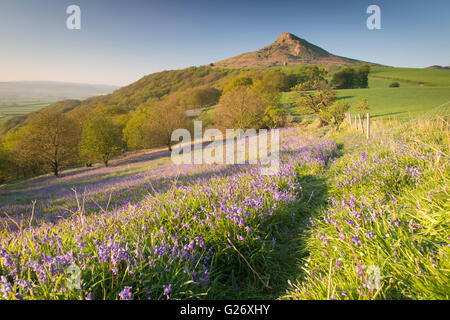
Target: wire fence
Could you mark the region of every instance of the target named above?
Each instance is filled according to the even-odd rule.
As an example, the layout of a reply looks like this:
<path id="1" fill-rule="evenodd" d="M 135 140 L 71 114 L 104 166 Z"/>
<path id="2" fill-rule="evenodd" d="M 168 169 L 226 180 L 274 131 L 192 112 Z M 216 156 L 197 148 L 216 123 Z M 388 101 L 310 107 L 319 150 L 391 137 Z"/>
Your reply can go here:
<path id="1" fill-rule="evenodd" d="M 370 118 L 369 112 L 364 116 L 357 114 L 346 113 L 346 117 L 349 127 L 365 135 L 367 139 L 378 139 L 390 143 L 398 137 L 407 138 L 408 141 L 415 143 L 435 151 L 438 157 L 442 157 L 448 160 L 450 159 L 449 151 L 450 149 L 450 100 L 426 112 L 406 121 L 400 121 L 397 119 L 382 119 L 374 121 Z M 422 138 L 424 133 L 436 137 L 444 148 L 437 148 L 436 144 L 428 142 Z"/>

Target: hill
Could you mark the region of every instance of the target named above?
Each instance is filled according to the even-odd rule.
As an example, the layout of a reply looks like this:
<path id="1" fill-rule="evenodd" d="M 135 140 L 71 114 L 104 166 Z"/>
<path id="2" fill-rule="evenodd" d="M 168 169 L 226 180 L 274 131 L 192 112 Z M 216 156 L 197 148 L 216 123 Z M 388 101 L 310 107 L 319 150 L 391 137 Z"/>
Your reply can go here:
<path id="1" fill-rule="evenodd" d="M 423 68 L 409 68 L 387 67 L 376 66 L 371 68 L 369 76 L 369 87 L 358 89 L 341 89 L 337 90 L 338 98 L 350 103 L 351 106 L 350 113 L 357 113 L 356 107 L 357 103 L 363 99 L 367 99 L 370 107 L 370 113 L 372 118 L 381 119 L 389 119 L 394 118 L 403 121 L 437 109 L 443 108 L 448 111 L 448 103 L 450 100 L 450 78 L 447 70 L 442 70 Z M 300 114 L 295 104 L 298 98 L 298 93 L 294 91 L 284 93 L 282 102 L 290 106 L 290 110 L 296 119 L 301 119 L 305 118 L 305 114 Z M 399 82 L 400 87 L 391 89 L 390 85 L 393 81 Z"/>
<path id="2" fill-rule="evenodd" d="M 313 44 L 290 33 L 283 32 L 277 40 L 271 44 L 259 50 L 253 52 L 249 52 L 214 63 L 215 67 L 242 68 L 267 67 L 278 65 L 296 65 L 300 64 L 305 65 L 357 65 L 367 62 L 334 55 L 323 49 Z"/>
<path id="3" fill-rule="evenodd" d="M 207 86 L 222 89 L 232 77 L 242 72 L 242 68 L 268 67 L 276 65 L 357 65 L 365 62 L 334 55 L 290 33 L 282 33 L 280 37 L 272 44 L 262 49 L 252 53 L 246 53 L 217 63 L 212 66 L 192 67 L 180 70 L 171 70 L 159 72 L 148 75 L 129 85 L 116 90 L 111 93 L 97 96 L 108 89 L 110 93 L 112 88 L 89 86 L 84 88 L 82 85 L 65 87 L 57 83 L 36 83 L 32 82 L 26 83 L 29 97 L 43 97 L 38 101 L 30 101 L 25 112 L 13 112 L 0 123 L 0 135 L 4 135 L 10 130 L 22 126 L 36 112 L 44 108 L 70 113 L 77 118 L 84 118 L 88 116 L 89 112 L 99 106 L 114 106 L 128 112 L 149 101 L 162 99 L 170 94 L 201 86 Z M 4 86 L 4 92 L 8 92 L 10 97 L 19 96 L 20 92 L 11 86 Z M 0 117 L 11 110 L 8 104 L 4 104 L 4 109 L 0 111 Z M 50 100 L 43 101 L 45 97 Z"/>
<path id="4" fill-rule="evenodd" d="M 92 96 L 110 93 L 119 87 L 108 85 L 103 85 L 76 83 L 37 81 L 19 81 L 17 82 L 0 82 L 0 104 L 9 104 L 31 99 L 35 100 L 52 101 L 67 99 L 83 99 Z"/>
<path id="5" fill-rule="evenodd" d="M 118 87 L 109 85 L 103 85 L 76 83 L 37 81 L 20 81 L 16 82 L 0 82 L 0 122 L 4 123 L 11 121 L 5 127 L 10 127 L 14 123 L 21 122 L 21 119 L 26 118 L 26 115 L 41 109 L 52 103 L 65 99 L 84 99 L 93 96 L 101 95 L 113 92 Z"/>
<path id="6" fill-rule="evenodd" d="M 159 72 L 148 75 L 129 85 L 116 90 L 109 94 L 91 97 L 83 100 L 75 99 L 57 101 L 45 107 L 45 108 L 65 113 L 69 113 L 78 118 L 83 118 L 87 116 L 91 110 L 99 106 L 113 106 L 123 109 L 128 112 L 135 109 L 142 104 L 154 100 L 159 100 L 171 93 L 187 90 L 187 89 L 202 86 L 209 86 L 222 87 L 220 80 L 229 75 L 237 74 L 237 71 L 230 69 L 214 69 L 207 67 L 192 67 L 180 70 L 172 70 Z M 4 135 L 10 130 L 21 126 L 32 116 L 38 111 L 35 109 L 29 111 L 34 111 L 27 114 L 18 115 L 3 121 L 0 125 L 0 135 Z"/>
<path id="7" fill-rule="evenodd" d="M 427 69 L 431 69 L 446 70 L 450 70 L 450 66 L 442 66 L 438 65 L 435 65 L 427 67 Z"/>

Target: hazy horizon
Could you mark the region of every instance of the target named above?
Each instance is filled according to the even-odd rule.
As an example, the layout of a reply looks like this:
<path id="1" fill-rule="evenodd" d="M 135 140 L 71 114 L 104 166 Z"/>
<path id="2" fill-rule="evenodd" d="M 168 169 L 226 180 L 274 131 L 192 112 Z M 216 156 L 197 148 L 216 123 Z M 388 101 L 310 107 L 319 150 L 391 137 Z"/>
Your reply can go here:
<path id="1" fill-rule="evenodd" d="M 418 1 L 348 1 L 341 3 L 323 0 L 312 3 L 302 1 L 254 2 L 230 1 L 225 3 L 217 1 L 111 1 L 61 0 L 23 1 L 3 0 L 0 5 L 0 38 L 2 42 L 0 53 L 0 82 L 43 81 L 123 86 L 133 82 L 148 74 L 160 71 L 208 64 L 246 52 L 257 50 L 271 43 L 283 32 L 292 33 L 336 55 L 392 66 L 421 68 L 433 65 L 450 65 L 450 43 L 442 37 L 450 32 L 450 1 L 438 1 L 426 3 Z M 68 30 L 66 26 L 66 8 L 73 3 L 81 7 L 81 30 Z M 366 25 L 366 9 L 371 3 L 381 7 L 381 30 L 367 30 Z"/>

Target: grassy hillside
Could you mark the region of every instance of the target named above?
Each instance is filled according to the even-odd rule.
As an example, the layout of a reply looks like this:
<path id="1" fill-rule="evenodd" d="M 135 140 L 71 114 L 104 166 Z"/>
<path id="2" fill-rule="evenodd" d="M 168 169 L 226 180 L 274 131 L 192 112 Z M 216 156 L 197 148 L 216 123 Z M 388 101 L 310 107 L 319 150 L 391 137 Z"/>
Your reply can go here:
<path id="1" fill-rule="evenodd" d="M 365 89 L 343 89 L 337 90 L 338 97 L 347 101 L 354 107 L 349 112 L 356 112 L 354 108 L 355 103 L 364 98 L 368 100 L 370 107 L 371 116 L 375 118 L 390 118 L 407 119 L 428 111 L 450 100 L 450 72 L 446 70 L 420 69 L 404 68 L 381 67 L 371 67 L 371 72 L 369 76 L 369 88 Z M 296 101 L 298 94 L 294 92 L 289 92 L 283 94 L 283 102 L 291 105 L 290 109 L 293 114 L 298 118 L 302 116 L 292 105 Z M 400 87 L 396 88 L 390 88 L 389 84 L 394 81 L 400 82 Z M 421 86 L 418 81 L 424 81 L 427 85 Z"/>
<path id="2" fill-rule="evenodd" d="M 391 132 L 388 141 L 374 138 L 370 143 L 350 130 L 337 134 L 324 128 L 317 133 L 302 127 L 282 130 L 280 173 L 273 176 L 261 176 L 259 165 L 172 165 L 167 152 L 129 155 L 112 163 L 110 168 L 82 168 L 68 171 L 61 178 L 42 176 L 9 184 L 0 189 L 0 250 L 3 258 L 0 262 L 2 293 L 4 299 L 191 299 L 250 299 L 254 298 L 321 299 L 448 299 L 449 241 L 447 236 L 449 204 L 445 188 L 448 184 L 448 161 L 436 161 L 436 153 L 449 154 L 441 122 L 430 122 Z M 79 266 L 82 286 L 77 290 L 66 287 L 70 265 Z"/>
<path id="3" fill-rule="evenodd" d="M 59 110 L 70 113 L 75 117 L 85 117 L 90 111 L 99 106 L 115 106 L 130 111 L 135 109 L 140 105 L 147 102 L 162 99 L 169 94 L 200 86 L 207 85 L 218 88 L 222 88 L 228 82 L 223 80 L 239 73 L 241 70 L 222 69 L 218 68 L 214 69 L 207 67 L 192 67 L 187 69 L 165 71 L 154 73 L 144 77 L 137 81 L 129 85 L 119 89 L 110 94 L 99 96 L 94 96 L 78 102 L 77 107 L 65 109 L 66 101 L 60 101 L 50 104 L 47 108 L 54 110 Z M 20 117 L 10 118 L 3 122 L 0 127 L 0 135 L 13 128 L 21 126 L 29 118 L 29 114 Z M 29 110 L 34 111 L 38 109 L 37 107 Z M 11 108 L 5 108 L 5 112 Z"/>
<path id="4" fill-rule="evenodd" d="M 422 83 L 425 85 L 429 86 L 450 87 L 450 70 L 425 69 L 413 68 L 406 68 L 388 67 L 376 66 L 371 69 L 370 77 L 384 78 L 389 80 L 393 80 L 405 82 L 410 82 L 416 84 Z"/>

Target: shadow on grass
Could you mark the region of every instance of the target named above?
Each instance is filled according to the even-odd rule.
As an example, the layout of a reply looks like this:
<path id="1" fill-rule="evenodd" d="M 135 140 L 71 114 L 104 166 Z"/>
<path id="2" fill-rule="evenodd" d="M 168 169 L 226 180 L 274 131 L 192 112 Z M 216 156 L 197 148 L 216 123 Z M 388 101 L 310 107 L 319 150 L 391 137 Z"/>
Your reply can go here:
<path id="1" fill-rule="evenodd" d="M 372 116 L 371 114 L 371 118 L 377 118 L 391 116 L 401 114 L 408 113 L 405 111 L 401 112 L 394 112 L 382 114 L 374 115 Z"/>
<path id="2" fill-rule="evenodd" d="M 355 97 L 353 96 L 340 96 L 342 97 L 337 97 L 336 101 L 337 100 L 348 99 Z"/>
<path id="3" fill-rule="evenodd" d="M 279 225 L 281 230 L 278 256 L 279 262 L 272 280 L 273 290 L 269 293 L 274 300 L 279 297 L 285 295 L 288 287 L 287 281 L 295 279 L 302 275 L 300 260 L 306 257 L 307 253 L 303 237 L 308 228 L 310 218 L 314 218 L 322 213 L 327 204 L 328 194 L 328 187 L 326 178 L 314 175 L 305 175 L 299 177 L 298 181 L 302 187 L 300 201 L 294 204 L 291 209 L 296 214 L 293 220 L 289 213 L 283 223 Z"/>
<path id="4" fill-rule="evenodd" d="M 37 206 L 35 207 L 34 218 L 35 223 L 49 222 L 56 223 L 59 219 L 67 217 L 69 212 L 77 210 L 77 205 L 72 187 L 77 191 L 80 201 L 84 201 L 85 215 L 98 214 L 107 209 L 119 208 L 130 203 L 138 203 L 156 192 L 163 193 L 172 188 L 174 184 L 187 187 L 196 185 L 202 181 L 230 176 L 238 172 L 248 165 L 237 165 L 216 167 L 198 172 L 187 172 L 165 176 L 148 177 L 144 176 L 138 177 L 132 174 L 126 175 L 131 179 L 123 181 L 125 177 L 121 176 L 119 181 L 109 181 L 105 184 L 103 179 L 99 182 L 81 184 L 76 186 L 71 185 L 44 187 L 37 190 L 17 193 L 8 197 L 0 195 L 0 219 L 3 212 L 7 212 L 10 216 L 19 216 L 31 214 L 32 200 L 37 200 Z M 88 194 L 83 196 L 84 187 Z M 50 206 L 50 211 L 44 208 Z"/>
<path id="5" fill-rule="evenodd" d="M 223 269 L 219 277 L 222 289 L 211 294 L 210 299 L 276 299 L 286 294 L 288 287 L 288 280 L 293 280 L 303 276 L 299 261 L 307 255 L 302 236 L 308 228 L 309 219 L 319 215 L 327 204 L 328 194 L 327 178 L 314 175 L 302 175 L 297 178 L 303 190 L 299 190 L 299 199 L 294 203 L 276 209 L 275 216 L 276 218 L 268 235 L 277 239 L 275 246 L 269 253 L 252 261 L 253 256 L 247 256 L 248 260 L 263 280 L 265 284 L 254 274 L 244 262 L 239 266 L 225 266 L 226 274 Z"/>

